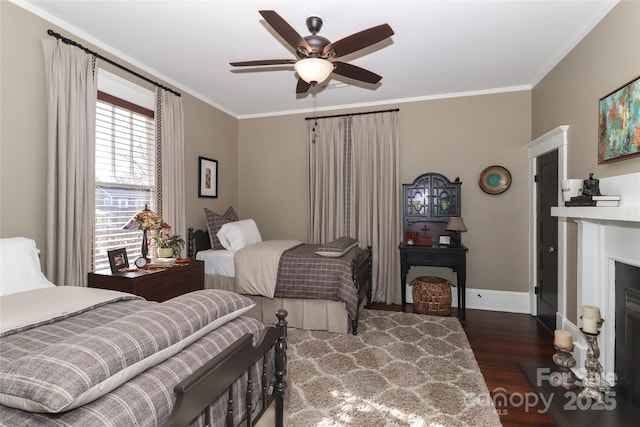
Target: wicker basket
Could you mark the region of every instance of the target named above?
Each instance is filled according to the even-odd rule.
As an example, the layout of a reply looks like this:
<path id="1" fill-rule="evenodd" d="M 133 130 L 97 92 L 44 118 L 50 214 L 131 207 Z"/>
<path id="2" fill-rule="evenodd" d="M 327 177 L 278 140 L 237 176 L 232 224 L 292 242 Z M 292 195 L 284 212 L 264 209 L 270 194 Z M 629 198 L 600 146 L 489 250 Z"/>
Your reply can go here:
<path id="1" fill-rule="evenodd" d="M 448 316 L 451 312 L 451 287 L 454 285 L 444 278 L 432 276 L 422 276 L 415 279 L 411 282 L 413 299 L 414 311 L 418 313 L 439 316 Z"/>

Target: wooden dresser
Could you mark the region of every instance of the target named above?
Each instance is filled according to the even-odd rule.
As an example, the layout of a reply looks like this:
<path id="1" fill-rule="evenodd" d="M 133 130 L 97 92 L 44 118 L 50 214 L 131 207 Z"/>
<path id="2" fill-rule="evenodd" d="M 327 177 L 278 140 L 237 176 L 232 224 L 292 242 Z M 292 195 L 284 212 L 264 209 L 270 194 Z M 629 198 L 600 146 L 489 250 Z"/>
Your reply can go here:
<path id="1" fill-rule="evenodd" d="M 161 302 L 179 295 L 204 288 L 204 261 L 190 260 L 188 264 L 177 264 L 168 268 L 154 269 L 143 269 L 133 272 L 124 272 L 112 273 L 109 269 L 88 273 L 88 287 L 107 289 L 135 294 L 143 297 L 148 300 Z"/>

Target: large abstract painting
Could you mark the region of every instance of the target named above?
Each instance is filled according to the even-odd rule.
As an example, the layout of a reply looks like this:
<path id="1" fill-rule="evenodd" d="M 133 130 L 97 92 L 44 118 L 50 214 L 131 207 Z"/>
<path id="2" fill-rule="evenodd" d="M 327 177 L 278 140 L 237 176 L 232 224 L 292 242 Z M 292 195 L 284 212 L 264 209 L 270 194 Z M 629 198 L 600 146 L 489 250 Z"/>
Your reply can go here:
<path id="1" fill-rule="evenodd" d="M 598 163 L 606 163 L 640 155 L 640 76 L 620 88 L 600 99 L 599 106 L 598 155 Z"/>

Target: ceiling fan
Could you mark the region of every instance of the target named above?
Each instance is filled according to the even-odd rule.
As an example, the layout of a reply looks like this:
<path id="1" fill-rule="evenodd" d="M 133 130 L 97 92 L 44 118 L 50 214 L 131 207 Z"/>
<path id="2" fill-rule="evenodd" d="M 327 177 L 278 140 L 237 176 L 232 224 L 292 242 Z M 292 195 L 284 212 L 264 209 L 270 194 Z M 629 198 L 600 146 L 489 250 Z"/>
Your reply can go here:
<path id="1" fill-rule="evenodd" d="M 236 67 L 293 64 L 299 78 L 296 88 L 296 93 L 305 93 L 313 86 L 324 81 L 333 73 L 356 80 L 372 84 L 378 83 L 382 76 L 362 68 L 336 59 L 365 48 L 392 36 L 394 32 L 388 24 L 383 24 L 364 30 L 341 39 L 335 42 L 331 42 L 324 37 L 317 34 L 320 30 L 323 22 L 321 18 L 314 16 L 307 18 L 306 23 L 310 35 L 303 37 L 280 16 L 275 11 L 269 10 L 258 11 L 270 26 L 294 49 L 299 59 L 279 59 L 233 62 L 229 64 Z"/>

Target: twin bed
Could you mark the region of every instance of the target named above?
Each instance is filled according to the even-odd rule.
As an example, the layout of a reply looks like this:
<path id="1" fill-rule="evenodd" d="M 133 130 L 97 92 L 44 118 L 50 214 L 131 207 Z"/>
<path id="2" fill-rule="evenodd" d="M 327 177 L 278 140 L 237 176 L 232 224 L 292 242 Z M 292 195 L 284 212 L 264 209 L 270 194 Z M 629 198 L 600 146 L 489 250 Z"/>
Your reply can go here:
<path id="1" fill-rule="evenodd" d="M 256 302 L 256 307 L 247 314 L 268 323 L 272 313 L 283 308 L 289 313 L 287 319 L 289 326 L 302 329 L 357 334 L 358 314 L 360 308 L 371 300 L 371 248 L 360 249 L 355 240 L 343 237 L 322 245 L 307 244 L 294 240 L 275 240 L 263 241 L 259 238 L 247 244 L 240 244 L 230 249 L 212 249 L 210 231 L 189 229 L 188 236 L 188 256 L 205 262 L 205 288 L 229 290 L 247 296 Z M 240 224 L 245 221 L 239 221 L 229 225 Z"/>
<path id="2" fill-rule="evenodd" d="M 135 295 L 102 289 L 54 285 L 42 274 L 35 242 L 24 238 L 0 239 L 0 265 L 2 272 L 0 295 L 0 425 L 119 426 L 252 426 L 275 401 L 275 426 L 284 425 L 284 396 L 286 384 L 286 324 L 296 327 L 357 334 L 358 310 L 371 298 L 371 248 L 361 250 L 353 239 L 342 238 L 324 245 L 309 245 L 294 241 L 244 241 L 243 235 L 228 234 L 233 250 L 212 249 L 206 232 L 189 229 L 188 255 L 205 261 L 205 289 L 184 294 L 162 303 L 147 301 Z M 243 221 L 233 221 L 232 230 Z"/>
<path id="3" fill-rule="evenodd" d="M 185 294 L 163 303 L 151 302 L 130 294 L 91 288 L 52 285 L 41 273 L 35 243 L 27 238 L 0 239 L 0 259 L 3 272 L 0 321 L 0 425 L 120 426 L 253 425 L 270 403 L 275 401 L 276 425 L 283 425 L 283 405 L 286 369 L 286 311 L 278 312 L 276 326 L 270 327 L 245 315 L 255 305 L 249 298 L 222 290 L 203 290 Z"/>

